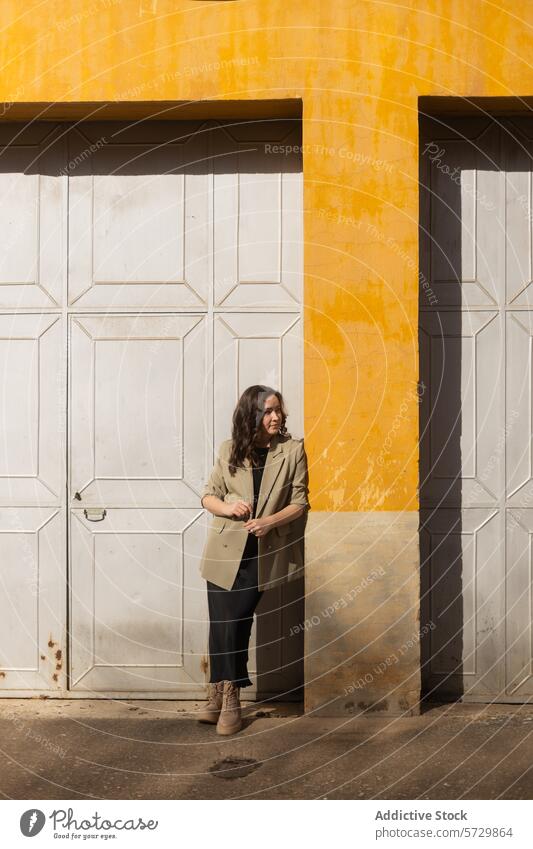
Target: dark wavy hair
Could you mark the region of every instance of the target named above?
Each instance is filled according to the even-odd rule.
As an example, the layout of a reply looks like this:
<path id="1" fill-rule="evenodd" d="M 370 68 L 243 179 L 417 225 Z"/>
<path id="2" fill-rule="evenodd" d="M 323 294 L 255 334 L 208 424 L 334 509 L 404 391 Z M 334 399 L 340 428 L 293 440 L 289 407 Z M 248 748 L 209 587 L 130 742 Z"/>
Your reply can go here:
<path id="1" fill-rule="evenodd" d="M 281 410 L 281 422 L 279 434 L 285 438 L 291 438 L 291 434 L 287 432 L 286 424 L 287 414 L 282 394 L 278 391 L 263 385 L 251 385 L 243 392 L 234 410 L 232 421 L 232 445 L 228 463 L 230 475 L 234 476 L 238 467 L 242 468 L 245 459 L 249 459 L 253 466 L 258 464 L 258 459 L 255 453 L 255 438 L 260 429 L 262 418 L 263 406 L 265 398 L 273 394 L 278 398 Z"/>

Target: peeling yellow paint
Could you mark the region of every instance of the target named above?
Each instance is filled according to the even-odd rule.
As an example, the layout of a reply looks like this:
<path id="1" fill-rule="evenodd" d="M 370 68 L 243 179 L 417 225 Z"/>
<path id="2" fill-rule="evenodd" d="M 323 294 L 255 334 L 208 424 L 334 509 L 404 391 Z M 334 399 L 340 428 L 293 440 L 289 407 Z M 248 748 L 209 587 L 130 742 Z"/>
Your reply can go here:
<path id="1" fill-rule="evenodd" d="M 331 510 L 335 512 L 341 509 L 344 503 L 344 499 L 346 487 L 342 487 L 336 490 L 330 489 L 329 491 L 329 495 L 331 502 Z"/>

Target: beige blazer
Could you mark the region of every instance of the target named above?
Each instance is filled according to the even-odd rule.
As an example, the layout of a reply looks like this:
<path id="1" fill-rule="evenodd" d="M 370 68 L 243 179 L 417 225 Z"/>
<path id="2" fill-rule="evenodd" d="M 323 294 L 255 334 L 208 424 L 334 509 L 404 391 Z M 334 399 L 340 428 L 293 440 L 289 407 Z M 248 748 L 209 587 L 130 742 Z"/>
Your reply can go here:
<path id="1" fill-rule="evenodd" d="M 308 511 L 310 507 L 308 499 L 308 474 L 307 459 L 302 439 L 291 439 L 278 434 L 273 437 L 266 458 L 256 510 L 256 518 L 270 516 L 289 504 L 297 504 L 306 508 L 302 516 L 284 525 L 273 528 L 263 537 L 258 537 L 258 588 L 264 590 L 301 576 L 304 568 L 304 534 Z M 200 574 L 207 580 L 226 589 L 231 589 L 237 574 L 249 532 L 243 526 L 243 522 L 213 515 L 200 564 Z M 253 503 L 253 477 L 252 466 L 249 460 L 244 461 L 245 468 L 237 469 L 234 478 L 229 474 L 228 461 L 232 442 L 229 438 L 221 444 L 217 459 L 201 496 L 214 495 L 227 502 L 243 500 Z"/>

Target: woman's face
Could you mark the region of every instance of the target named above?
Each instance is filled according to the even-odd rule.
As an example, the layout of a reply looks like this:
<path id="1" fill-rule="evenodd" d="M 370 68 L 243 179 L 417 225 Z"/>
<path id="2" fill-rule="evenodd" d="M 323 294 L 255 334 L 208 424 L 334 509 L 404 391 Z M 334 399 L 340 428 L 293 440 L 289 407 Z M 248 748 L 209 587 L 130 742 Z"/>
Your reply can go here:
<path id="1" fill-rule="evenodd" d="M 264 404 L 264 414 L 261 423 L 258 435 L 261 438 L 267 439 L 271 438 L 274 434 L 278 433 L 282 422 L 281 408 L 277 396 L 273 394 L 266 398 Z"/>

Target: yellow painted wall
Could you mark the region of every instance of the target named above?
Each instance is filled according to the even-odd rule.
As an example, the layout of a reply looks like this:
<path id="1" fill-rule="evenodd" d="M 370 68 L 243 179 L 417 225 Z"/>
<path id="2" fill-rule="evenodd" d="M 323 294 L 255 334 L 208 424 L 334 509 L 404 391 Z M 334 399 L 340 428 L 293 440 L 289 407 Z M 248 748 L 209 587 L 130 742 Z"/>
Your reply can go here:
<path id="1" fill-rule="evenodd" d="M 401 3 L 353 0 L 225 0 L 38 0 L 2 0 L 0 100 L 10 102 L 119 101 L 302 98 L 305 187 L 305 387 L 306 443 L 311 465 L 312 506 L 316 510 L 416 510 L 418 415 L 417 399 L 418 199 L 418 95 L 500 96 L 533 94 L 533 70 L 529 62 L 533 31 L 533 4 L 529 1 L 440 0 Z"/>

